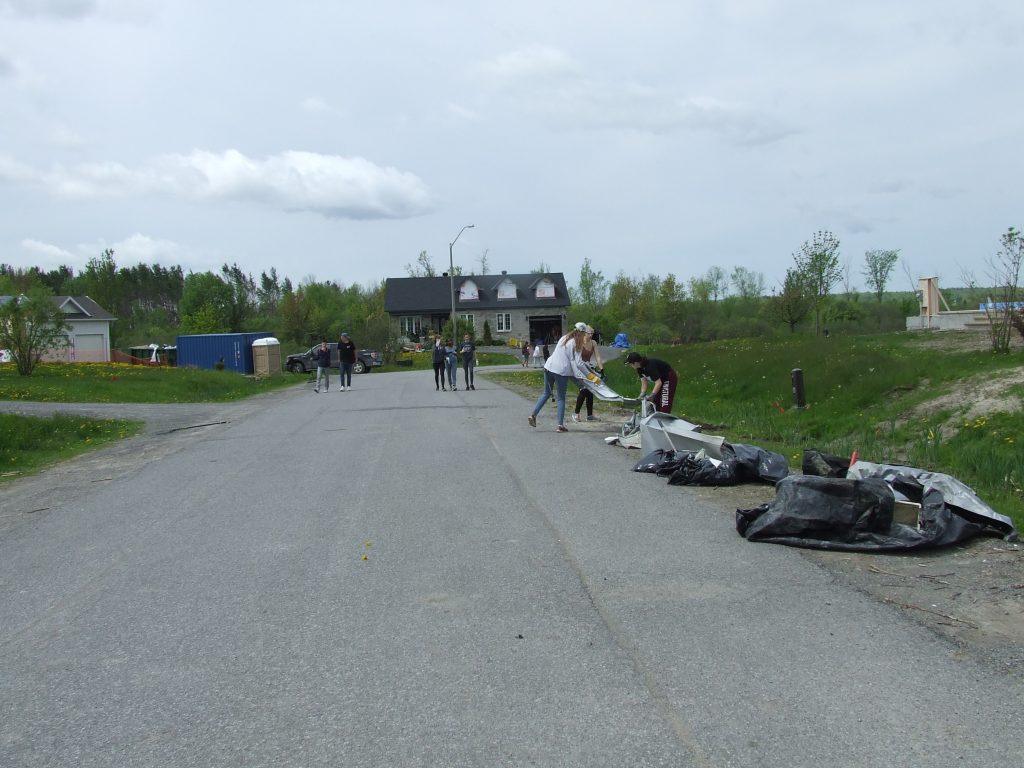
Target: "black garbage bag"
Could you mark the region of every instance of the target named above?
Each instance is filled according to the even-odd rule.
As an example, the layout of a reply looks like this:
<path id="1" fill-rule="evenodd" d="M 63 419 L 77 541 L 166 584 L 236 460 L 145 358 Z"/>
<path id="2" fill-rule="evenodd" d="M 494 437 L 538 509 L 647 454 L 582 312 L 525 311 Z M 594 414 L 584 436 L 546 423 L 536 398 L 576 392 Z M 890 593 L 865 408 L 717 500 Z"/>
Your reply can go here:
<path id="1" fill-rule="evenodd" d="M 802 471 L 804 475 L 840 478 L 846 478 L 851 459 L 822 452 L 816 449 L 805 449 L 803 452 Z"/>
<path id="2" fill-rule="evenodd" d="M 733 459 L 738 482 L 762 481 L 774 484 L 789 475 L 788 462 L 782 454 L 772 452 L 752 445 L 724 443 L 721 450 L 724 460 Z"/>
<path id="3" fill-rule="evenodd" d="M 633 467 L 633 471 L 638 472 L 656 473 L 665 460 L 673 461 L 675 452 L 670 450 L 660 449 L 656 449 L 639 460 Z"/>
<path id="4" fill-rule="evenodd" d="M 717 465 L 708 458 L 698 458 L 692 453 L 685 457 L 676 470 L 669 476 L 668 485 L 730 486 L 739 483 L 735 460 L 731 459 L 721 462 Z"/>
<path id="5" fill-rule="evenodd" d="M 761 541 L 809 548 L 854 551 L 902 551 L 935 547 L 966 540 L 985 530 L 985 526 L 954 513 L 944 499 L 942 491 L 933 486 L 926 487 L 909 476 L 900 478 L 896 484 L 901 494 L 921 505 L 920 523 L 918 527 L 892 522 L 896 496 L 888 482 L 878 477 L 851 479 L 810 476 L 791 476 L 776 484 L 776 500 L 749 510 L 736 510 L 736 525 L 738 533 L 749 541 Z"/>

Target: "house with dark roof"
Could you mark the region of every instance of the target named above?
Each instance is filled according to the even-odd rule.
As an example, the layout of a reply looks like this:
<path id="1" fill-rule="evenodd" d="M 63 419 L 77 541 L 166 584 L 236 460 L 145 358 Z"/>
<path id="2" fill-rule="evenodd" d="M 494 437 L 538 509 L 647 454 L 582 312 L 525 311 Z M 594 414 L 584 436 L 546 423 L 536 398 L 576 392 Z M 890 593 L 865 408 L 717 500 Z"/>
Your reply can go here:
<path id="1" fill-rule="evenodd" d="M 457 320 L 472 325 L 476 339 L 482 338 L 485 321 L 489 324 L 492 338 L 503 344 L 510 340 L 541 339 L 552 341 L 559 337 L 567 326 L 566 315 L 571 304 L 563 273 L 508 274 L 503 272 L 497 275 L 467 275 L 432 277 L 388 278 L 385 284 L 385 310 L 398 325 L 400 335 L 417 340 L 441 330 L 451 317 L 453 295 Z"/>
<path id="2" fill-rule="evenodd" d="M 54 296 L 53 300 L 64 314 L 68 327 L 68 346 L 62 349 L 51 350 L 43 355 L 43 360 L 66 362 L 109 362 L 111 358 L 110 347 L 110 324 L 117 319 L 88 297 L 88 296 Z M 12 300 L 13 296 L 0 296 L 0 303 Z"/>

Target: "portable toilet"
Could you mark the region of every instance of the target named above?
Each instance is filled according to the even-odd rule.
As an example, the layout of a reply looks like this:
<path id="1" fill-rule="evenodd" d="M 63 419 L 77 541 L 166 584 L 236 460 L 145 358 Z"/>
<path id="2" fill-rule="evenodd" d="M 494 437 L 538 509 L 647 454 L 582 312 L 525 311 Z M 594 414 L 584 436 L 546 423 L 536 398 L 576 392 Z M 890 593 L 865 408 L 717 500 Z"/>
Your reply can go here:
<path id="1" fill-rule="evenodd" d="M 254 373 L 255 377 L 278 375 L 282 373 L 280 342 L 274 337 L 264 337 L 252 342 Z"/>

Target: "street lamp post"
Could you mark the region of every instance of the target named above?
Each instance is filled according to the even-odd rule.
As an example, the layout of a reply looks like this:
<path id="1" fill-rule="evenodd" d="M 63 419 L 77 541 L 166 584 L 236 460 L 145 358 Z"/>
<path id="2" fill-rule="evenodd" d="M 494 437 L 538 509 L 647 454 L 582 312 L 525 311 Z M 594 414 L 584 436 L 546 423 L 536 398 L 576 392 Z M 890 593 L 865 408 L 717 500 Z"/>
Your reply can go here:
<path id="1" fill-rule="evenodd" d="M 451 303 L 452 342 L 454 347 L 458 344 L 457 335 L 457 330 L 455 310 L 454 277 L 453 250 L 454 245 L 465 230 L 469 228 L 474 228 L 474 224 L 470 224 L 463 227 L 450 244 L 450 264 L 449 275 L 450 281 Z"/>

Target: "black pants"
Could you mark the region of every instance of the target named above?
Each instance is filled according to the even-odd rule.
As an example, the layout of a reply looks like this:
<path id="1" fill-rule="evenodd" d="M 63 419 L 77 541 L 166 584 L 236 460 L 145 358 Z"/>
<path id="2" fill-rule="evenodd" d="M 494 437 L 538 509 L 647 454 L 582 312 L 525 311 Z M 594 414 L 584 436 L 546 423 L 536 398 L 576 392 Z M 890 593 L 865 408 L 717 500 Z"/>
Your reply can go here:
<path id="1" fill-rule="evenodd" d="M 439 362 L 434 362 L 433 365 L 435 384 L 435 389 L 443 388 L 445 384 L 445 370 L 446 366 L 444 361 Z"/>
<path id="2" fill-rule="evenodd" d="M 594 401 L 593 394 L 589 388 L 582 388 L 579 393 L 576 402 L 575 409 L 575 413 L 579 414 L 584 403 L 586 403 L 587 415 L 589 417 L 593 416 L 593 409 Z"/>

